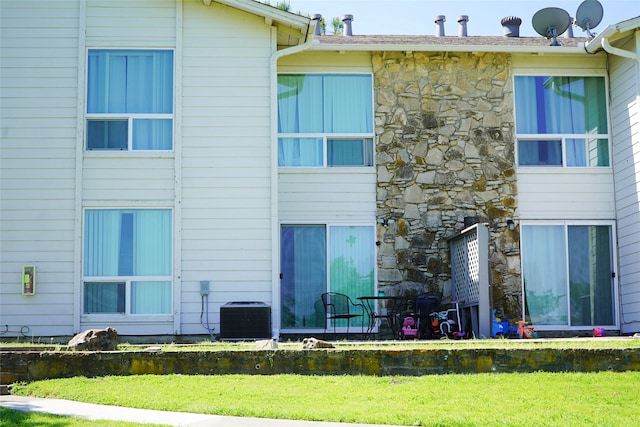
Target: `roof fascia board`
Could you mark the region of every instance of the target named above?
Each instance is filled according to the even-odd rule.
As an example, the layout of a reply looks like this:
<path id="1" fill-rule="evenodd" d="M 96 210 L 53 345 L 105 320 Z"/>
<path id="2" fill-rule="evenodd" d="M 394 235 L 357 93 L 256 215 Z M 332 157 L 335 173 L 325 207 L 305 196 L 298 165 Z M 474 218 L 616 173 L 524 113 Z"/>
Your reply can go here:
<path id="1" fill-rule="evenodd" d="M 210 4 L 212 1 L 218 3 L 266 18 L 270 18 L 275 21 L 290 25 L 294 27 L 300 28 L 303 34 L 307 32 L 307 28 L 310 22 L 310 19 L 293 13 L 287 12 L 265 4 L 252 0 L 203 0 L 203 4 Z"/>
<path id="2" fill-rule="evenodd" d="M 589 53 L 594 53 L 603 48 L 602 44 L 603 40 L 614 41 L 612 38 L 620 38 L 624 33 L 640 29 L 640 16 L 614 25 L 610 25 L 602 31 L 585 45 L 585 50 Z"/>
<path id="3" fill-rule="evenodd" d="M 573 47 L 541 46 L 506 46 L 484 45 L 471 46 L 463 45 L 453 45 L 449 46 L 437 45 L 423 45 L 425 44 L 411 45 L 369 44 L 323 44 L 315 43 L 310 50 L 315 51 L 402 51 L 425 52 L 487 52 L 510 53 L 552 54 L 585 54 L 585 48 L 583 44 Z"/>

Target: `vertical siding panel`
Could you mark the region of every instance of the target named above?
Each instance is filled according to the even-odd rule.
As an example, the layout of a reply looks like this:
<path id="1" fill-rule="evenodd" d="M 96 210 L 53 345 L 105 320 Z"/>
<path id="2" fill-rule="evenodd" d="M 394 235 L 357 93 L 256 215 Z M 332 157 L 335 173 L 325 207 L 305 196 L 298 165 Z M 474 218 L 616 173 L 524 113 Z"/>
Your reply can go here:
<path id="1" fill-rule="evenodd" d="M 218 333 L 219 306 L 229 301 L 254 300 L 271 303 L 271 265 L 270 126 L 270 74 L 269 61 L 272 49 L 270 29 L 261 18 L 215 3 L 208 7 L 199 2 L 184 2 L 183 59 L 182 194 L 182 296 L 183 334 L 207 333 L 200 324 L 201 304 L 199 281 L 209 279 L 211 290 L 208 307 L 210 323 Z"/>
<path id="2" fill-rule="evenodd" d="M 376 168 L 359 168 L 355 170 L 351 168 L 286 168 L 279 172 L 279 213 L 281 222 L 291 221 L 296 222 L 306 221 L 313 222 L 345 222 L 374 223 L 376 208 Z M 371 53 L 367 52 L 334 53 L 330 52 L 313 52 L 284 57 L 279 62 L 279 73 L 372 73 Z"/>
<path id="3" fill-rule="evenodd" d="M 173 153 L 88 151 L 82 151 L 82 207 L 120 208 L 124 206 L 133 208 L 142 207 L 174 207 L 175 193 L 175 159 Z M 176 47 L 176 11 L 179 6 L 175 0 L 86 0 L 86 48 L 135 48 L 160 49 Z M 169 316 L 160 316 L 147 319 L 129 319 L 114 321 L 108 316 L 80 315 L 81 329 L 100 327 L 107 323 L 116 328 L 121 335 L 172 334 L 176 331 L 174 320 Z M 179 287 L 181 283 L 177 282 L 173 285 Z"/>
<path id="4" fill-rule="evenodd" d="M 0 1 L 0 40 L 2 53 L 0 86 L 2 141 L 0 161 L 1 180 L 0 247 L 0 323 L 14 330 L 27 325 L 31 334 L 37 336 L 66 335 L 72 334 L 74 286 L 73 266 L 74 248 L 75 159 L 79 1 L 52 0 L 47 2 L 23 1 Z M 36 295 L 26 296 L 21 295 L 21 273 L 23 265 L 36 265 Z"/>
<path id="5" fill-rule="evenodd" d="M 617 215 L 620 295 L 622 311 L 621 332 L 637 332 L 640 327 L 640 257 L 640 187 L 640 69 L 637 61 L 610 55 L 611 98 L 613 146 L 613 164 L 615 172 L 615 191 Z M 636 39 L 628 42 L 623 48 L 629 51 L 639 51 L 640 36 L 636 35 Z"/>

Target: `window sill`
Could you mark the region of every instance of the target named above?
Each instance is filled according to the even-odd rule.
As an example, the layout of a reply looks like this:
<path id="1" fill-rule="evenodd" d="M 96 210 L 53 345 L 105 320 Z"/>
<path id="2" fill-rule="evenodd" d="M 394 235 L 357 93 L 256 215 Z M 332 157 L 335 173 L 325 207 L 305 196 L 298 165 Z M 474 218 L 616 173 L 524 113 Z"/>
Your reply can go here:
<path id="1" fill-rule="evenodd" d="M 152 323 L 173 322 L 173 315 L 167 314 L 152 315 L 146 314 L 127 314 L 115 313 L 111 314 L 101 313 L 97 314 L 81 314 L 81 321 L 88 322 L 102 322 L 111 324 L 128 323 Z"/>
<path id="2" fill-rule="evenodd" d="M 134 158 L 143 158 L 145 159 L 152 158 L 171 159 L 175 157 L 174 151 L 153 151 L 149 150 L 139 151 L 117 150 L 84 150 L 84 158 L 89 158 L 96 159 L 100 158 L 109 159 Z"/>
<path id="3" fill-rule="evenodd" d="M 551 166 L 517 166 L 516 173 L 539 174 L 557 173 L 560 174 L 598 174 L 609 175 L 613 172 L 611 166 L 605 167 L 573 167 Z"/>
<path id="4" fill-rule="evenodd" d="M 369 174 L 376 173 L 376 168 L 372 166 L 362 167 L 323 167 L 319 166 L 317 167 L 278 167 L 278 172 L 281 173 L 293 174 L 304 173 L 327 174 L 340 173 L 363 174 Z"/>

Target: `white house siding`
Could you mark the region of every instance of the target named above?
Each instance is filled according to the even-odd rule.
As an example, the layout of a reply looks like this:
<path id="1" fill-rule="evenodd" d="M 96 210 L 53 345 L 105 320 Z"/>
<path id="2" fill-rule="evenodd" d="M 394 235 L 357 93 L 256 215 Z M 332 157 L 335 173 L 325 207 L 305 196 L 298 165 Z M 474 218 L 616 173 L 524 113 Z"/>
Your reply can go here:
<path id="1" fill-rule="evenodd" d="M 539 219 L 565 219 L 602 220 L 615 218 L 615 204 L 613 188 L 613 178 L 611 169 L 582 171 L 572 168 L 551 171 L 544 168 L 526 168 L 520 167 L 518 171 L 518 204 L 520 219 L 526 220 Z"/>
<path id="2" fill-rule="evenodd" d="M 14 331 L 29 326 L 28 335 L 40 336 L 67 335 L 73 333 L 74 269 L 74 227 L 77 82 L 79 2 L 71 0 L 51 0 L 44 2 L 12 0 L 2 0 L 0 4 L 0 136 L 0 325 Z M 23 265 L 36 265 L 36 295 L 28 296 L 21 295 L 21 273 Z M 17 336 L 12 331 L 2 337 Z"/>
<path id="3" fill-rule="evenodd" d="M 279 173 L 279 219 L 281 223 L 320 222 L 336 222 L 367 223 L 374 224 L 376 207 L 376 175 L 375 168 L 282 168 Z M 372 73 L 371 54 L 366 52 L 349 53 L 315 52 L 308 52 L 282 58 L 279 62 L 278 73 Z"/>
<path id="4" fill-rule="evenodd" d="M 526 220 L 549 219 L 572 219 L 611 220 L 615 218 L 615 205 L 613 175 L 612 168 L 563 168 L 519 167 L 517 171 L 518 193 L 518 208 L 520 219 Z M 583 54 L 578 56 L 566 55 L 561 56 L 549 55 L 545 58 L 535 55 L 513 55 L 512 60 L 514 75 L 606 75 L 606 55 L 588 56 Z"/>
<path id="5" fill-rule="evenodd" d="M 200 325 L 201 309 L 200 281 L 210 281 L 209 310 L 210 325 L 219 333 L 219 310 L 221 305 L 233 301 L 260 301 L 271 304 L 272 255 L 271 250 L 271 168 L 270 145 L 271 141 L 270 56 L 275 48 L 272 43 L 271 32 L 264 19 L 215 3 L 207 7 L 200 2 L 191 1 L 184 4 L 183 55 L 182 191 L 182 255 L 182 334 L 201 334 L 207 331 Z"/>
<path id="6" fill-rule="evenodd" d="M 342 170 L 342 168 L 326 168 L 328 169 L 309 170 L 296 172 L 289 170 L 279 172 L 279 217 L 281 223 L 329 223 L 335 223 L 354 222 L 374 225 L 376 208 L 375 201 L 376 177 L 374 168 Z"/>
<path id="7" fill-rule="evenodd" d="M 157 201 L 158 206 L 167 206 L 172 207 L 175 194 L 174 171 L 174 160 L 172 154 L 168 155 L 137 156 L 138 153 L 124 152 L 116 152 L 114 156 L 106 152 L 86 152 L 83 164 L 83 175 L 82 196 L 85 207 L 95 207 L 97 202 L 105 202 L 111 206 L 116 207 L 126 201 L 125 205 L 130 205 L 129 201 Z"/>
<path id="8" fill-rule="evenodd" d="M 613 142 L 613 155 L 617 217 L 618 248 L 619 260 L 619 278 L 622 310 L 621 329 L 623 333 L 640 331 L 640 175 L 640 69 L 637 61 L 611 55 L 610 60 L 611 111 Z M 628 51 L 640 52 L 637 40 L 632 39 L 624 46 L 618 46 Z"/>
<path id="9" fill-rule="evenodd" d="M 86 29 L 87 47 L 107 47 L 111 48 L 134 47 L 175 47 L 175 38 L 176 0 L 84 0 L 86 4 Z"/>

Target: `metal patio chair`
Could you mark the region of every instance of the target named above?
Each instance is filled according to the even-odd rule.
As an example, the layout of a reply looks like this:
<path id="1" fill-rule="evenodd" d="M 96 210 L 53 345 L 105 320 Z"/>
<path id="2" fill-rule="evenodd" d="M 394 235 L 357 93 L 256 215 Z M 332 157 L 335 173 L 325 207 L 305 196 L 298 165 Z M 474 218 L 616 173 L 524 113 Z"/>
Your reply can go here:
<path id="1" fill-rule="evenodd" d="M 365 307 L 360 303 L 354 303 L 349 296 L 341 293 L 333 292 L 328 292 L 321 295 L 325 311 L 325 319 L 324 334 L 326 337 L 327 326 L 328 322 L 333 324 L 334 335 L 336 332 L 336 322 L 340 320 L 346 320 L 347 324 L 347 338 L 348 340 L 351 320 L 360 317 L 361 321 L 362 333 L 364 333 L 364 319 Z"/>

